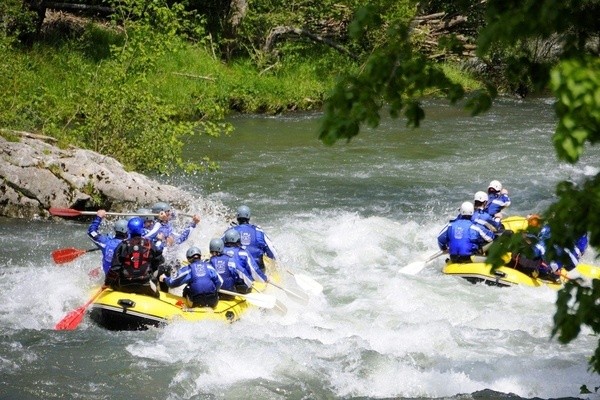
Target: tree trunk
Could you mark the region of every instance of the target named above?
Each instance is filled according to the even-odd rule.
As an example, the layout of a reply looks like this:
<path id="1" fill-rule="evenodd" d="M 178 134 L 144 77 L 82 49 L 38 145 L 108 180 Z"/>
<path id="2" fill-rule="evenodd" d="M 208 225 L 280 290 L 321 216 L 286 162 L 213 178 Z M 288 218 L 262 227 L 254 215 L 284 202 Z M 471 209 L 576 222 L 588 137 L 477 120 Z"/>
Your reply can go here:
<path id="1" fill-rule="evenodd" d="M 296 36 L 301 37 L 306 37 L 313 41 L 325 44 L 333 48 L 346 55 L 354 60 L 358 60 L 358 57 L 340 45 L 319 35 L 310 32 L 304 29 L 287 26 L 280 26 L 272 28 L 266 39 L 262 50 L 266 53 L 271 52 L 276 42 L 282 37 L 292 37 Z"/>

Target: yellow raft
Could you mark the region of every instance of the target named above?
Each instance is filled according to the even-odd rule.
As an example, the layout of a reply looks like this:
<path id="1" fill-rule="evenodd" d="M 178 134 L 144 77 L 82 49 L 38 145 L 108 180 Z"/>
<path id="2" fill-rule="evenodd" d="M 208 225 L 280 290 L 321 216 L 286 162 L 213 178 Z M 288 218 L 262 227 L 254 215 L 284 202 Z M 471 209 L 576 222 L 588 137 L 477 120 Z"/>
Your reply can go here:
<path id="1" fill-rule="evenodd" d="M 160 292 L 160 298 L 155 298 L 145 295 L 117 291 L 110 289 L 105 289 L 102 293 L 91 305 L 90 316 L 95 323 L 110 330 L 136 330 L 145 329 L 149 326 L 160 326 L 175 320 L 197 321 L 202 320 L 219 320 L 230 322 L 237 320 L 249 306 L 248 301 L 238 296 L 233 300 L 220 300 L 215 308 L 203 307 L 190 308 L 186 307 L 184 298 L 170 293 Z"/>
<path id="2" fill-rule="evenodd" d="M 521 231 L 527 229 L 528 225 L 528 221 L 527 217 L 517 216 L 510 216 L 502 219 L 502 223 L 505 229 L 515 232 Z"/>
<path id="3" fill-rule="evenodd" d="M 533 287 L 547 286 L 559 290 L 568 279 L 566 275 L 561 276 L 559 282 L 553 282 L 539 278 L 534 278 L 513 268 L 505 266 L 500 267 L 493 271 L 491 265 L 481 262 L 459 264 L 455 263 L 446 264 L 442 270 L 443 274 L 458 276 L 465 279 L 470 282 L 475 283 L 483 282 L 488 285 L 497 286 L 508 286 L 521 285 Z M 590 279 L 600 279 L 600 267 L 587 264 L 579 264 L 575 269 L 584 277 Z"/>
<path id="4" fill-rule="evenodd" d="M 243 313 L 252 306 L 249 296 L 256 296 L 251 294 L 246 297 L 237 296 L 230 300 L 220 300 L 215 308 L 205 307 L 188 308 L 183 297 L 170 293 L 160 291 L 160 298 L 134 293 L 127 293 L 107 288 L 91 303 L 89 314 L 92 321 L 98 325 L 110 330 L 144 330 L 151 326 L 160 326 L 176 320 L 192 321 L 211 320 L 220 320 L 224 322 L 232 322 L 238 320 Z M 278 280 L 278 275 L 272 262 L 265 257 L 268 276 L 272 279 Z M 254 287 L 258 295 L 267 287 L 265 283 L 255 282 Z"/>
<path id="5" fill-rule="evenodd" d="M 467 280 L 473 283 L 483 282 L 489 285 L 498 286 L 508 286 L 521 285 L 534 287 L 547 286 L 559 290 L 569 278 L 565 274 L 556 282 L 547 280 L 540 278 L 535 278 L 513 268 L 505 266 L 500 267 L 493 271 L 491 265 L 482 262 L 474 262 L 472 263 L 447 263 L 442 270 L 443 274 L 458 276 Z M 502 222 L 506 229 L 510 229 L 514 232 L 525 230 L 528 226 L 528 218 L 519 216 L 511 216 L 503 219 Z M 576 269 L 582 276 L 589 279 L 600 279 L 600 267 L 587 264 L 579 264 Z"/>

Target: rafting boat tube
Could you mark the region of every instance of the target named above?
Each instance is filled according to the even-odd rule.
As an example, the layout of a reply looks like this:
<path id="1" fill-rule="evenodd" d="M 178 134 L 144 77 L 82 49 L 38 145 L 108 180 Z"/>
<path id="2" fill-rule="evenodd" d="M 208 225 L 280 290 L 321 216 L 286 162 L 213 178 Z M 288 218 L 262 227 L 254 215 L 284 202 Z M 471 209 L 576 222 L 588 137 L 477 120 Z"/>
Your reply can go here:
<path id="1" fill-rule="evenodd" d="M 187 307 L 185 298 L 170 292 L 159 291 L 160 297 L 153 297 L 141 294 L 124 292 L 107 288 L 90 304 L 89 315 L 91 320 L 98 325 L 109 330 L 143 330 L 153 326 L 158 327 L 178 320 L 187 321 L 220 320 L 224 322 L 232 322 L 238 320 L 242 314 L 250 308 L 257 308 L 241 296 L 229 296 L 220 299 L 218 303 L 214 308 L 206 307 Z M 274 262 L 265 256 L 265 263 L 268 274 L 272 280 L 279 281 L 279 275 Z M 259 294 L 267 288 L 265 283 L 255 282 L 253 288 Z"/>
<path id="2" fill-rule="evenodd" d="M 557 290 L 561 288 L 565 282 L 569 280 L 569 276 L 574 276 L 573 271 L 568 272 L 561 276 L 557 282 L 540 278 L 542 277 L 535 278 L 513 268 L 507 266 L 503 266 L 493 270 L 491 265 L 483 262 L 475 262 L 471 263 L 448 263 L 443 267 L 442 272 L 447 275 L 457 276 L 463 278 L 472 283 L 477 283 L 482 282 L 488 285 L 502 287 L 520 285 L 535 287 L 547 286 Z M 576 268 L 577 273 L 583 277 L 589 279 L 600 279 L 600 267 L 587 264 L 579 264 Z"/>
<path id="3" fill-rule="evenodd" d="M 143 330 L 150 326 L 160 326 L 176 320 L 194 321 L 209 320 L 221 320 L 225 322 L 232 322 L 239 319 L 243 312 L 249 308 L 249 304 L 242 297 L 236 297 L 232 300 L 220 300 L 215 308 L 205 307 L 188 308 L 183 297 L 160 291 L 160 298 L 151 297 L 147 295 L 132 293 L 127 293 L 107 288 L 102 293 L 92 304 L 90 308 L 90 319 L 100 326 L 110 330 Z"/>
<path id="4" fill-rule="evenodd" d="M 508 216 L 501 220 L 502 224 L 506 230 L 510 230 L 514 232 L 521 231 L 527 229 L 528 225 L 528 221 L 526 217 L 520 216 Z"/>

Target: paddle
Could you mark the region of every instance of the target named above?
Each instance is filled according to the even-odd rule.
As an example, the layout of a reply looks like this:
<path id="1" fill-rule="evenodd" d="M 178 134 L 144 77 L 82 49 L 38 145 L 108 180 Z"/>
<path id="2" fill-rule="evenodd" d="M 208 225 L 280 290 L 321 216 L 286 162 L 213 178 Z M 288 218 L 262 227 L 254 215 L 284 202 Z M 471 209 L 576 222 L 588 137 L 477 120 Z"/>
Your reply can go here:
<path id="1" fill-rule="evenodd" d="M 219 292 L 228 295 L 241 297 L 245 299 L 249 303 L 258 307 L 270 309 L 276 307 L 276 297 L 265 294 L 255 293 L 243 294 L 225 290 L 223 289 L 219 289 Z"/>
<path id="2" fill-rule="evenodd" d="M 267 284 L 269 284 L 283 291 L 287 294 L 294 300 L 305 305 L 309 303 L 309 297 L 306 292 L 302 292 L 289 289 L 285 288 L 274 283 L 270 281 L 267 281 Z"/>
<path id="3" fill-rule="evenodd" d="M 102 293 L 106 287 L 102 286 L 97 293 L 92 296 L 84 305 L 74 310 L 69 313 L 55 325 L 54 330 L 74 330 L 82 321 L 86 311 L 90 304 L 96 300 Z"/>
<path id="4" fill-rule="evenodd" d="M 426 265 L 435 259 L 441 256 L 446 253 L 441 250 L 434 254 L 424 261 L 419 261 L 411 263 L 404 267 L 399 270 L 398 272 L 403 274 L 414 275 L 418 274 Z"/>
<path id="5" fill-rule="evenodd" d="M 285 316 L 287 313 L 287 306 L 282 302 L 278 299 L 276 299 L 275 305 L 275 309 L 280 315 Z M 263 293 L 255 287 L 252 287 L 252 290 L 256 291 L 258 293 Z"/>
<path id="6" fill-rule="evenodd" d="M 315 294 L 320 294 L 323 290 L 323 286 L 312 278 L 306 275 L 302 274 L 293 273 L 288 269 L 285 270 L 296 279 L 295 280 L 299 287 L 306 291 Z"/>
<path id="7" fill-rule="evenodd" d="M 81 211 L 73 209 L 65 208 L 50 207 L 49 211 L 52 215 L 64 217 L 75 217 L 83 215 L 95 215 L 98 213 L 95 211 Z M 152 214 L 126 213 L 106 212 L 106 215 L 121 216 L 156 216 L 159 214 Z"/>
<path id="8" fill-rule="evenodd" d="M 52 253 L 52 258 L 56 264 L 62 264 L 70 262 L 76 259 L 82 255 L 91 252 L 101 250 L 97 246 L 96 248 L 88 249 L 66 248 L 54 250 Z"/>

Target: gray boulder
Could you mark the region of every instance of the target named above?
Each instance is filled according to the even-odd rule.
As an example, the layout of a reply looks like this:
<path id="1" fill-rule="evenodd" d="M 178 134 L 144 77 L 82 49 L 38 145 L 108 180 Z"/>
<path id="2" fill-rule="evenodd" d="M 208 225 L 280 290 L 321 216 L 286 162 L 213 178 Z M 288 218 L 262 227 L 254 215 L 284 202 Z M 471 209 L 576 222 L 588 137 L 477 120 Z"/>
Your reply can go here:
<path id="1" fill-rule="evenodd" d="M 179 208 L 183 208 L 192 201 L 189 194 L 173 186 L 161 184 L 135 172 L 127 172 L 119 162 L 114 159 L 92 151 L 74 148 L 62 149 L 50 144 L 55 139 L 21 132 L 16 132 L 21 138 L 17 141 L 12 141 L 0 136 L 0 216 L 19 218 L 49 217 L 49 207 L 70 208 L 81 210 L 95 210 L 101 208 L 114 212 L 127 212 L 161 201 L 167 202 Z"/>

